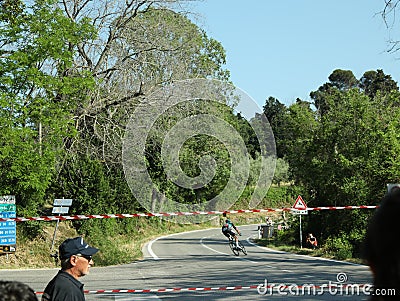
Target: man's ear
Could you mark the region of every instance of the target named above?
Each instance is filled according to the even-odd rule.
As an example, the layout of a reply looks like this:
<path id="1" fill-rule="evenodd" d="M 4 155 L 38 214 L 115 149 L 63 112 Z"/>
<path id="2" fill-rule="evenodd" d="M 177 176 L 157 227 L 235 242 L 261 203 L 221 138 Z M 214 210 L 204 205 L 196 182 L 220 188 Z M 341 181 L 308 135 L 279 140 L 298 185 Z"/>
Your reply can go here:
<path id="1" fill-rule="evenodd" d="M 70 257 L 69 261 L 71 266 L 76 266 L 77 258 L 78 257 L 74 255 Z"/>

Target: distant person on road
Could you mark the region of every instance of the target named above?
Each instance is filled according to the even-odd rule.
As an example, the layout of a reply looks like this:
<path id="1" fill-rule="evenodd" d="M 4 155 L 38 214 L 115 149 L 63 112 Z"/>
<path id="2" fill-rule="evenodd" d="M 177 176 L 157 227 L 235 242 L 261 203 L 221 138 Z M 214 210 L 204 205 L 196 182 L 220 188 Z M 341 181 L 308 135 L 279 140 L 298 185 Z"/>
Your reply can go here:
<path id="1" fill-rule="evenodd" d="M 364 257 L 371 269 L 373 276 L 374 293 L 370 300 L 400 300 L 400 245 L 397 241 L 400 235 L 400 189 L 392 189 L 384 198 L 370 221 L 366 234 L 363 252 Z"/>
<path id="2" fill-rule="evenodd" d="M 0 281 L 0 301 L 38 301 L 38 300 L 35 293 L 32 288 L 31 288 L 27 285 L 21 282 L 17 281 Z"/>
<path id="3" fill-rule="evenodd" d="M 307 236 L 306 242 L 309 247 L 313 249 L 316 249 L 318 245 L 318 243 L 316 237 L 311 233 L 310 232 Z"/>
<path id="4" fill-rule="evenodd" d="M 222 227 L 222 232 L 229 240 L 230 236 L 234 238 L 236 243 L 236 247 L 239 248 L 238 242 L 238 238 L 236 234 L 236 233 L 239 234 L 240 236 L 240 232 L 236 227 L 231 221 L 230 219 L 226 219 L 225 222 Z M 236 232 L 237 233 L 233 232 L 234 229 Z"/>
<path id="5" fill-rule="evenodd" d="M 99 251 L 98 249 L 90 246 L 84 241 L 82 237 L 77 237 L 75 238 L 70 238 L 64 241 L 59 247 L 59 254 L 61 262 L 61 269 L 58 273 L 48 284 L 45 289 L 42 297 L 42 301 L 84 301 L 85 299 L 83 285 L 79 280 L 79 278 L 88 274 L 90 268 L 94 263 L 92 257 L 95 254 Z"/>

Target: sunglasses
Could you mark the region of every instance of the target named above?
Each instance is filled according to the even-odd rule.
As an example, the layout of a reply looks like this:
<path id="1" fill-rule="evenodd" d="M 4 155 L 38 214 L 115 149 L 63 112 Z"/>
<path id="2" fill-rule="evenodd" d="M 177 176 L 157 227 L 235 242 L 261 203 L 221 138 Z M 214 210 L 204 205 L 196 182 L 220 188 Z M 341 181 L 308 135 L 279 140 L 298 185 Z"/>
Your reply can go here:
<path id="1" fill-rule="evenodd" d="M 85 258 L 89 263 L 92 259 L 92 256 L 88 255 L 76 254 L 77 257 L 82 257 Z"/>

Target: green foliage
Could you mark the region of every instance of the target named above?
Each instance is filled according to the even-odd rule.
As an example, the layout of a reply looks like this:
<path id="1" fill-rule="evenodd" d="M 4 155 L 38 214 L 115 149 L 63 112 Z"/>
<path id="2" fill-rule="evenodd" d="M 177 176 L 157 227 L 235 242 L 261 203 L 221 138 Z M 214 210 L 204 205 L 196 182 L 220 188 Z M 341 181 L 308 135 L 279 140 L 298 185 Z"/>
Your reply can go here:
<path id="1" fill-rule="evenodd" d="M 99 203 L 104 212 L 143 210 L 136 200 L 129 194 L 124 176 L 121 157 L 122 137 L 130 117 L 143 94 L 150 95 L 153 90 L 173 80 L 199 77 L 227 79 L 230 73 L 222 68 L 225 61 L 225 52 L 220 43 L 207 37 L 204 31 L 194 24 L 184 15 L 156 6 L 147 8 L 147 2 L 131 4 L 127 12 L 137 5 L 137 11 L 131 11 L 132 15 L 115 12 L 115 18 L 111 23 L 110 33 L 119 32 L 104 39 L 108 32 L 98 37 L 100 57 L 89 52 L 85 52 L 91 61 L 82 55 L 86 48 L 76 53 L 77 61 L 83 60 L 89 70 L 99 68 L 96 73 L 98 88 L 95 93 L 90 94 L 90 101 L 81 103 L 76 112 L 78 136 L 68 142 L 70 157 L 66 157 L 60 173 L 63 185 L 60 190 L 78 200 L 80 207 L 76 207 L 76 212 L 86 212 L 92 208 L 94 203 Z M 205 135 L 195 136 L 185 142 L 179 155 L 181 169 L 189 176 L 198 176 L 201 172 L 199 161 L 206 156 L 212 156 L 217 162 L 216 178 L 202 190 L 181 187 L 168 178 L 163 168 L 161 149 L 165 133 L 182 118 L 187 117 L 198 112 L 196 107 L 192 112 L 190 105 L 182 105 L 165 112 L 165 116 L 154 123 L 154 130 L 147 137 L 145 156 L 150 175 L 157 188 L 169 198 L 181 203 L 200 203 L 215 196 L 226 183 L 228 176 L 228 167 L 226 163 L 229 158 L 227 152 L 216 139 L 206 139 Z M 136 82 L 141 82 L 139 92 L 133 94 L 131 85 Z M 105 12 L 97 20 L 104 19 L 113 18 Z M 90 14 L 86 7 L 79 12 Z M 108 199 L 108 204 L 103 203 L 102 199 Z M 90 41 L 84 41 L 83 45 L 88 45 Z M 60 186 L 56 182 L 54 191 Z M 164 210 L 170 209 L 165 205 Z M 228 114 L 232 114 L 231 107 Z"/>
<path id="2" fill-rule="evenodd" d="M 286 183 L 290 181 L 291 177 L 289 170 L 289 165 L 284 159 L 280 158 L 278 158 L 276 162 L 276 167 L 274 176 L 273 181 L 274 184 L 278 184 L 279 186 L 282 182 Z"/>
<path id="3" fill-rule="evenodd" d="M 310 175 L 310 163 L 315 155 L 309 148 L 312 148 L 315 142 L 311 141 L 317 128 L 318 124 L 316 118 L 316 113 L 311 108 L 309 103 L 299 101 L 289 107 L 285 122 L 287 134 L 286 133 L 285 142 L 287 149 L 285 156 L 285 160 L 289 163 L 290 171 L 293 175 L 295 180 L 299 183 L 304 183 L 303 179 Z"/>
<path id="4" fill-rule="evenodd" d="M 30 240 L 35 238 L 41 235 L 42 232 L 43 224 L 37 221 L 31 221 L 33 222 L 25 223 L 21 223 L 19 226 L 21 233 L 20 231 L 20 236 L 26 239 Z M 18 210 L 18 216 L 33 216 L 28 214 L 24 215 L 19 215 L 21 214 Z"/>
<path id="5" fill-rule="evenodd" d="M 94 36 L 94 31 L 88 19 L 74 24 L 55 7 L 53 1 L 34 1 L 31 7 L 25 5 L 21 2 L 14 2 L 13 7 L 8 1 L 2 4 L 0 30 L 0 39 L 3 43 L 0 58 L 0 122 L 1 126 L 0 163 L 1 176 L 0 185 L 1 194 L 13 194 L 17 195 L 18 214 L 24 216 L 36 215 L 45 201 L 46 191 L 54 178 L 56 170 L 55 164 L 62 152 L 63 139 L 74 135 L 73 121 L 71 115 L 77 103 L 82 100 L 82 91 L 86 91 L 92 84 L 90 74 L 69 70 L 73 59 L 73 48 L 83 39 Z M 26 229 L 28 233 L 37 228 L 33 224 Z"/>
<path id="6" fill-rule="evenodd" d="M 280 245 L 299 246 L 299 230 L 294 223 L 291 223 L 292 226 L 288 229 L 282 230 L 278 230 L 276 231 L 275 244 Z"/>
<path id="7" fill-rule="evenodd" d="M 120 221 L 116 219 L 108 219 L 106 220 L 94 220 L 86 221 L 79 230 L 80 233 L 90 237 L 90 243 L 95 246 L 101 250 L 100 254 L 99 263 L 102 265 L 107 265 L 118 264 L 122 262 L 128 262 L 132 261 L 135 255 L 137 256 L 137 254 L 133 254 L 128 251 L 123 249 L 120 245 L 122 242 L 117 238 L 123 234 L 124 227 L 122 227 Z"/>
<path id="8" fill-rule="evenodd" d="M 263 107 L 263 112 L 269 123 L 273 132 L 275 140 L 276 146 L 276 154 L 278 158 L 282 158 L 286 151 L 286 140 L 285 138 L 288 133 L 285 127 L 285 116 L 287 112 L 287 109 L 285 105 L 281 103 L 277 99 L 273 97 L 269 97 L 266 101 Z"/>
<path id="9" fill-rule="evenodd" d="M 396 183 L 400 181 L 399 167 L 400 135 L 399 94 L 397 84 L 380 70 L 366 72 L 358 82 L 351 71 L 337 69 L 329 77 L 329 81 L 310 94 L 317 110 L 313 110 L 310 103 L 298 100 L 286 109 L 282 139 L 281 143 L 285 145 L 284 156 L 296 184 L 303 187 L 302 195 L 309 207 L 356 205 L 372 205 L 377 203 L 385 192 L 387 183 Z M 304 224 L 307 230 L 319 236 L 322 242 L 327 240 L 331 252 L 337 247 L 341 258 L 359 254 L 367 222 L 372 212 L 364 210 L 348 210 L 337 212 L 314 212 L 308 216 Z M 271 99 L 265 105 L 271 107 Z M 348 235 L 343 237 L 342 232 Z"/>
<path id="10" fill-rule="evenodd" d="M 399 143 L 393 135 L 392 128 L 399 128 L 398 115 L 396 102 L 389 103 L 387 97 L 376 97 L 373 101 L 364 94 L 356 90 L 351 90 L 344 92 L 337 92 L 325 96 L 330 108 L 318 121 L 310 114 L 308 123 L 314 124 L 310 131 L 299 133 L 288 151 L 287 158 L 296 180 L 306 185 L 309 191 L 314 191 L 314 197 L 315 205 L 359 205 L 364 204 L 381 196 L 386 182 L 397 178 L 398 173 L 393 170 L 387 161 L 395 160 Z M 302 126 L 306 123 L 292 117 L 291 113 L 290 117 L 293 123 Z"/>
<path id="11" fill-rule="evenodd" d="M 256 125 L 254 124 L 254 120 L 247 121 L 240 113 L 233 115 L 233 111 L 229 119 L 229 122 L 240 134 L 246 146 L 247 151 L 252 159 L 257 159 L 259 156 L 263 142 L 263 138 L 260 136 L 260 142 L 258 137 L 254 130 Z M 263 127 L 259 124 L 260 128 Z"/>
<path id="12" fill-rule="evenodd" d="M 346 91 L 350 89 L 354 88 L 358 85 L 358 81 L 351 70 L 345 70 L 337 69 L 332 72 L 332 74 L 328 77 L 330 81 L 330 82 L 333 86 L 337 88 L 341 91 Z"/>
<path id="13" fill-rule="evenodd" d="M 330 110 L 330 105 L 327 101 L 328 96 L 337 94 L 337 92 L 345 92 L 351 89 L 356 88 L 359 82 L 355 77 L 352 71 L 347 70 L 335 69 L 331 74 L 328 78 L 329 78 L 329 82 L 324 84 L 319 87 L 317 91 L 313 91 L 309 94 L 314 101 L 314 104 L 317 109 L 320 116 L 323 116 L 326 112 Z"/>
<path id="14" fill-rule="evenodd" d="M 226 60 L 225 50 L 219 42 L 211 38 L 184 15 L 165 9 L 138 5 L 130 15 L 100 13 L 93 21 L 86 1 L 73 19 L 55 0 L 15 1 L 5 0 L 0 3 L 0 167 L 0 193 L 17 195 L 18 215 L 30 216 L 48 212 L 44 209 L 56 197 L 74 198 L 71 214 L 120 213 L 142 210 L 141 206 L 132 196 L 125 180 L 119 154 L 124 128 L 137 103 L 137 98 L 159 86 L 177 79 L 202 77 L 229 80 L 229 73 L 224 67 Z M 263 109 L 274 132 L 278 155 L 274 184 L 295 181 L 296 186 L 271 187 L 262 203 L 264 208 L 290 204 L 300 193 L 310 206 L 375 204 L 385 190 L 385 183 L 400 181 L 400 95 L 396 82 L 381 70 L 365 72 L 359 82 L 350 70 L 336 69 L 329 77 L 329 81 L 310 94 L 313 104 L 299 99 L 287 108 L 275 98 L 268 98 Z M 201 159 L 213 157 L 217 167 L 212 180 L 202 189 L 178 187 L 169 179 L 162 165 L 161 146 L 166 133 L 183 118 L 202 113 L 209 113 L 226 121 L 239 133 L 248 150 L 250 166 L 248 181 L 240 173 L 234 180 L 238 183 L 245 181 L 246 186 L 236 207 L 250 206 L 249 199 L 254 191 L 260 166 L 260 157 L 276 145 L 259 145 L 253 129 L 260 127 L 261 117 L 256 115 L 250 123 L 228 106 L 215 106 L 199 101 L 197 106 L 177 106 L 166 117 L 156 121 L 146 145 L 146 158 L 152 179 L 167 196 L 183 203 L 201 203 L 220 193 L 229 179 L 231 159 L 229 152 L 218 139 L 207 137 L 207 129 L 214 130 L 214 125 L 205 125 L 205 133 L 192 137 L 185 142 L 179 154 L 180 167 L 187 176 L 194 177 L 201 175 Z M 314 212 L 305 222 L 306 229 L 320 234 L 328 249 L 343 258 L 358 252 L 370 211 Z M 140 231 L 140 222 L 114 220 L 101 223 L 94 221 L 74 222 L 77 229 L 87 234 L 100 246 L 108 247 L 116 263 L 129 253 L 117 250 L 105 236 L 118 237 L 122 233 Z M 296 218 L 289 230 L 279 234 L 281 240 L 297 244 Z M 19 231 L 32 238 L 40 232 L 40 223 L 31 223 Z M 150 220 L 151 226 L 167 229 L 169 225 Z M 98 24 L 109 24 L 110 28 L 100 34 Z M 142 82 L 138 93 L 132 91 L 132 83 Z"/>
<path id="15" fill-rule="evenodd" d="M 310 122 L 316 122 L 313 130 L 305 135 L 300 134 L 294 141 L 296 146 L 290 147 L 287 156 L 292 171 L 297 182 L 302 183 L 309 193 L 302 196 L 309 199 L 308 206 L 315 206 L 370 205 L 376 203 L 384 193 L 386 188 L 386 183 L 397 182 L 399 173 L 391 167 L 397 166 L 399 139 L 392 129 L 399 128 L 398 110 L 393 108 L 398 107 L 397 92 L 393 92 L 388 95 L 378 95 L 372 100 L 362 92 L 354 89 L 341 92 L 337 90 L 324 95 L 326 103 L 329 108 L 320 118 L 310 117 Z M 308 228 L 315 233 L 321 233 L 321 240 L 330 239 L 330 245 L 343 244 L 340 248 L 339 257 L 347 257 L 349 253 L 358 254 L 361 246 L 362 237 L 370 212 L 352 211 L 328 212 L 313 213 L 309 218 Z M 333 238 L 340 237 L 341 230 L 349 235 L 336 242 Z M 352 249 L 348 248 L 347 243 L 351 245 Z"/>
<path id="16" fill-rule="evenodd" d="M 87 157 L 82 157 L 78 158 L 71 158 L 65 159 L 64 167 L 61 171 L 56 182 L 53 182 L 49 188 L 48 193 L 56 198 L 65 197 L 74 199 L 70 212 L 72 214 L 104 214 L 133 212 L 141 208 L 140 204 L 134 199 L 126 183 L 123 172 L 124 171 L 111 168 L 111 169 L 106 168 L 103 163 L 96 159 L 92 159 Z M 86 221 L 81 221 L 76 223 L 77 227 L 86 224 Z M 65 195 L 60 195 L 61 191 Z"/>
<path id="17" fill-rule="evenodd" d="M 324 245 L 324 249 L 330 254 L 334 254 L 335 258 L 341 260 L 352 258 L 353 252 L 353 247 L 351 243 L 349 242 L 348 237 L 347 235 L 342 233 L 341 235 L 333 237 L 329 237 L 326 241 Z"/>
<path id="18" fill-rule="evenodd" d="M 359 85 L 366 95 L 373 99 L 378 93 L 378 92 L 382 95 L 386 95 L 393 91 L 398 91 L 399 89 L 397 84 L 390 75 L 385 75 L 381 68 L 376 71 L 372 70 L 364 73 L 360 80 L 360 84 Z"/>
<path id="19" fill-rule="evenodd" d="M 268 192 L 263 201 L 260 205 L 264 208 L 277 208 L 291 206 L 293 200 L 298 196 L 293 194 L 297 193 L 293 191 L 293 187 L 284 185 L 280 186 L 277 186 L 273 185 L 269 188 Z"/>
<path id="20" fill-rule="evenodd" d="M 163 117 L 156 121 L 148 137 L 146 149 L 146 156 L 149 173 L 158 187 L 168 198 L 180 203 L 201 205 L 219 195 L 226 187 L 228 180 L 234 181 L 239 184 L 233 189 L 226 191 L 227 197 L 223 202 L 232 203 L 236 200 L 235 194 L 240 196 L 240 186 L 254 186 L 257 172 L 261 163 L 258 159 L 253 159 L 251 155 L 258 156 L 256 146 L 250 149 L 254 152 L 249 154 L 250 176 L 248 180 L 244 172 L 249 170 L 249 166 L 238 166 L 238 162 L 235 162 L 237 170 L 232 167 L 232 162 L 238 159 L 230 157 L 232 152 L 241 153 L 240 143 L 233 139 L 244 139 L 244 146 L 249 146 L 255 133 L 241 116 L 233 114 L 233 109 L 226 105 L 216 102 L 198 100 L 195 104 L 190 104 L 190 110 L 186 109 L 187 104 L 180 104 L 167 111 Z M 185 141 L 179 150 L 179 162 L 162 162 L 161 147 L 165 137 L 180 120 L 202 114 L 209 114 L 223 121 L 231 126 L 231 130 L 238 132 L 237 137 L 230 137 L 225 125 L 219 124 L 204 124 L 201 129 L 195 129 L 203 133 L 218 133 L 219 139 L 207 134 L 199 134 L 189 137 Z M 186 180 L 186 176 L 192 179 L 199 177 L 198 182 L 203 183 L 209 180 L 204 187 L 185 187 L 176 184 Z M 181 170 L 170 179 L 164 170 L 165 166 L 174 166 L 178 163 Z M 250 196 L 254 189 L 250 187 L 245 194 Z M 224 144 L 220 137 L 230 142 Z"/>
<path id="21" fill-rule="evenodd" d="M 15 19 L 23 12 L 24 5 L 22 1 L 23 0 L 3 0 L 0 4 L 0 22 L 14 23 Z"/>

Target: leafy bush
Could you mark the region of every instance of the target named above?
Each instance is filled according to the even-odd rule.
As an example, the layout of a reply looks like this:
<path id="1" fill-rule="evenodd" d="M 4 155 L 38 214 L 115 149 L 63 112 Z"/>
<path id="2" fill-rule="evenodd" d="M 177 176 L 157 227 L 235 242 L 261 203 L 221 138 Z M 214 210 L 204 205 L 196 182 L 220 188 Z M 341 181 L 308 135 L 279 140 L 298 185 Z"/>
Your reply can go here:
<path id="1" fill-rule="evenodd" d="M 296 233 L 295 228 L 288 228 L 290 229 L 282 230 L 277 230 L 276 233 L 275 239 L 275 243 L 279 245 L 283 244 L 293 246 L 297 244 L 298 246 L 298 233 Z"/>
<path id="2" fill-rule="evenodd" d="M 353 251 L 353 247 L 351 243 L 349 241 L 347 235 L 342 233 L 340 236 L 334 237 L 329 237 L 326 241 L 324 247 L 325 251 L 330 255 L 332 255 L 337 259 L 342 260 L 347 259 L 352 257 Z"/>

